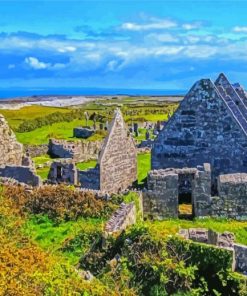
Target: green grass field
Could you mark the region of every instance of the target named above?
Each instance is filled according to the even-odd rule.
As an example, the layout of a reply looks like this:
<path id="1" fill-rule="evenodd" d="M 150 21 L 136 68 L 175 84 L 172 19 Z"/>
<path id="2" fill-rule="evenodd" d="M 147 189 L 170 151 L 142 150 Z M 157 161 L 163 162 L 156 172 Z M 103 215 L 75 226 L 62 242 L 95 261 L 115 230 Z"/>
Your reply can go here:
<path id="1" fill-rule="evenodd" d="M 12 128 L 17 128 L 21 122 L 25 120 L 32 119 L 57 112 L 65 113 L 71 111 L 71 109 L 67 108 L 54 107 L 50 107 L 35 105 L 31 106 L 24 107 L 18 110 L 0 110 L 0 113 L 3 114 L 6 119 L 11 127 Z"/>

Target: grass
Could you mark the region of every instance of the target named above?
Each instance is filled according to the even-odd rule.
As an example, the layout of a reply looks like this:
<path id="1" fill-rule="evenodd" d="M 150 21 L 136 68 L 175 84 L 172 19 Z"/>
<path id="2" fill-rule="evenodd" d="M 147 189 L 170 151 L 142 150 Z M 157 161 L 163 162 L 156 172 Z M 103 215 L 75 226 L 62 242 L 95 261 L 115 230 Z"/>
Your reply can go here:
<path id="1" fill-rule="evenodd" d="M 138 184 L 142 184 L 147 176 L 147 175 L 151 168 L 151 153 L 139 153 L 137 157 L 138 175 Z"/>
<path id="2" fill-rule="evenodd" d="M 196 219 L 192 221 L 187 220 L 175 219 L 168 220 L 162 221 L 146 221 L 145 224 L 149 229 L 154 236 L 158 238 L 167 237 L 165 236 L 176 234 L 180 228 L 192 228 L 194 227 L 211 229 L 215 231 L 220 232 L 228 231 L 234 233 L 236 237 L 236 242 L 247 245 L 247 221 L 244 222 L 232 220 L 220 219 L 206 218 L 208 219 Z"/>
<path id="3" fill-rule="evenodd" d="M 71 109 L 67 108 L 50 107 L 35 105 L 31 106 L 24 107 L 18 110 L 8 110 L 2 109 L 1 108 L 0 113 L 3 114 L 6 119 L 12 128 L 17 128 L 23 121 L 28 119 L 32 119 L 46 115 L 56 112 L 66 113 L 71 111 Z"/>
<path id="4" fill-rule="evenodd" d="M 23 226 L 23 232 L 27 235 L 36 243 L 43 249 L 51 253 L 55 253 L 64 257 L 68 262 L 72 264 L 76 264 L 85 251 L 86 252 L 90 246 L 86 243 L 85 245 L 81 245 L 71 252 L 64 252 L 63 248 L 66 242 L 67 241 L 74 238 L 79 234 L 83 232 L 88 234 L 93 233 L 97 231 L 102 231 L 104 220 L 92 218 L 88 219 L 84 219 L 82 218 L 76 221 L 63 222 L 59 224 L 54 224 L 47 216 L 43 215 L 32 215 Z"/>
<path id="5" fill-rule="evenodd" d="M 34 131 L 22 133 L 16 133 L 17 138 L 21 143 L 26 144 L 31 144 L 35 145 L 46 144 L 48 143 L 49 138 L 53 138 L 62 139 L 73 141 L 78 141 L 78 139 L 74 138 L 73 137 L 73 128 L 80 126 L 85 125 L 85 120 L 80 120 L 78 119 L 71 122 L 65 122 L 55 123 L 49 126 L 45 126 L 34 130 Z"/>
<path id="6" fill-rule="evenodd" d="M 89 160 L 91 161 L 77 163 L 76 166 L 78 169 L 84 171 L 82 170 L 86 170 L 90 168 L 94 168 L 96 166 L 97 162 L 96 160 Z"/>

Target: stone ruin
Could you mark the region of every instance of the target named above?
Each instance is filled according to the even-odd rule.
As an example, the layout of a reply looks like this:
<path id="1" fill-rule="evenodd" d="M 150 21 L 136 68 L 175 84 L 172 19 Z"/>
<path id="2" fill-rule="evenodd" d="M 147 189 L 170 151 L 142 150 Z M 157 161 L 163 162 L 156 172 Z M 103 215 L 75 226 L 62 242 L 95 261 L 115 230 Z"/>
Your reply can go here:
<path id="1" fill-rule="evenodd" d="M 15 136 L 15 135 L 8 125 L 3 115 L 0 114 L 0 135 L 1 139 L 0 148 L 0 166 L 10 165 L 14 165 L 18 166 L 22 165 L 23 147 L 23 145 L 18 142 Z"/>
<path id="2" fill-rule="evenodd" d="M 153 170 L 171 168 L 195 167 L 204 163 L 210 163 L 212 171 L 213 182 L 215 182 L 216 177 L 223 174 L 247 172 L 247 97 L 245 92 L 240 86 L 232 85 L 225 76 L 221 73 L 215 83 L 208 79 L 203 79 L 195 83 L 171 118 L 168 121 L 155 140 L 152 150 L 151 164 Z"/>
<path id="3" fill-rule="evenodd" d="M 133 140 L 127 131 L 121 112 L 117 110 L 109 128 L 108 136 L 105 139 L 102 147 L 99 153 L 98 163 L 95 168 L 84 171 L 77 170 L 78 179 L 78 183 L 84 188 L 95 190 L 99 190 L 103 192 L 107 192 L 108 194 L 120 192 L 132 186 L 133 182 L 137 181 L 137 154 L 135 144 Z M 71 179 L 66 176 L 75 174 L 75 168 L 66 164 L 66 169 L 62 169 L 62 176 L 64 172 L 64 177 L 57 178 L 57 172 L 61 175 L 60 170 L 55 169 L 61 166 L 61 163 L 55 162 L 52 166 L 49 176 L 49 181 L 54 182 L 63 182 L 71 183 Z M 63 143 L 59 140 L 53 140 L 49 142 L 52 143 L 53 154 L 59 154 L 56 150 L 63 151 Z M 74 159 L 69 163 L 74 163 L 78 157 L 76 157 L 76 145 L 74 142 L 69 144 L 73 155 L 73 157 L 65 152 L 67 156 Z M 58 144 L 55 149 L 54 143 Z"/>
<path id="4" fill-rule="evenodd" d="M 149 174 L 147 181 L 147 190 L 143 192 L 144 212 L 148 216 L 159 219 L 178 216 L 178 205 L 180 196 L 188 194 L 190 198 L 194 216 L 198 217 L 211 216 L 247 220 L 247 94 L 239 84 L 232 85 L 224 74 L 220 74 L 215 83 L 208 79 L 203 79 L 195 83 L 178 108 L 154 141 L 151 152 L 151 164 L 152 170 Z"/>
<path id="5" fill-rule="evenodd" d="M 157 219 L 163 219 L 171 217 L 178 217 L 178 208 L 180 195 L 186 194 L 191 195 L 191 201 L 194 215 L 199 217 L 209 215 L 211 196 L 211 172 L 209 163 L 195 168 L 172 169 L 156 170 L 150 171 L 147 180 L 147 189 L 143 193 L 143 205 L 144 215 Z"/>
<path id="6" fill-rule="evenodd" d="M 247 246 L 235 243 L 235 237 L 233 233 L 225 231 L 226 232 L 220 233 L 216 232 L 210 229 L 202 228 L 191 228 L 187 229 L 180 229 L 178 234 L 185 239 L 189 239 L 195 242 L 203 243 L 207 244 L 226 249 L 232 251 L 233 255 L 233 265 L 232 267 L 233 271 L 241 272 L 247 276 Z"/>
<path id="7" fill-rule="evenodd" d="M 191 204 L 192 208 L 192 216 L 199 217 L 205 217 L 210 216 L 215 217 L 230 218 L 240 220 L 247 220 L 247 173 L 219 175 L 217 178 L 217 196 L 212 196 L 212 185 L 210 164 L 203 164 L 205 165 L 193 168 L 154 170 L 149 173 L 147 180 L 147 190 L 143 190 L 143 198 L 144 216 L 156 219 L 165 219 L 179 216 L 179 204 L 187 194 L 190 198 L 185 203 Z"/>
<path id="8" fill-rule="evenodd" d="M 99 156 L 100 184 L 100 190 L 112 193 L 124 190 L 132 185 L 137 179 L 137 154 L 135 144 L 133 138 L 130 136 L 128 134 L 123 117 L 119 109 L 117 109 L 113 120 L 110 125 L 109 129 L 109 133 L 104 142 Z"/>
<path id="9" fill-rule="evenodd" d="M 120 206 L 113 214 L 105 226 L 105 232 L 108 234 L 112 234 L 112 233 L 121 231 L 126 229 L 127 225 L 128 226 L 136 223 L 136 208 L 134 202 L 132 202 L 127 204 L 123 203 Z"/>
<path id="10" fill-rule="evenodd" d="M 73 137 L 77 138 L 81 138 L 86 139 L 93 135 L 93 134 L 95 131 L 89 127 L 77 127 L 73 129 Z"/>
<path id="11" fill-rule="evenodd" d="M 24 154 L 23 145 L 18 142 L 13 132 L 8 125 L 4 117 L 0 114 L 0 135 L 1 139 L 0 148 L 0 177 L 4 179 L 6 184 L 6 178 L 15 180 L 19 183 L 24 183 L 33 186 L 38 186 L 42 184 L 41 178 L 38 176 L 36 174 L 35 168 L 31 159 L 29 156 Z"/>
<path id="12" fill-rule="evenodd" d="M 72 160 L 68 160 L 64 159 L 66 160 L 62 160 L 54 161 L 51 165 L 50 170 L 48 175 L 48 179 L 50 183 L 56 184 L 61 183 L 67 183 L 75 185 L 78 185 L 78 171 L 75 164 Z"/>
<path id="13" fill-rule="evenodd" d="M 99 152 L 102 145 L 102 142 L 98 141 L 80 141 L 82 140 L 74 141 L 70 141 L 54 139 L 50 139 L 49 141 L 48 148 L 48 152 L 52 157 L 65 158 L 70 158 L 74 160 L 76 162 L 81 162 L 93 159 L 97 159 L 98 157 Z"/>

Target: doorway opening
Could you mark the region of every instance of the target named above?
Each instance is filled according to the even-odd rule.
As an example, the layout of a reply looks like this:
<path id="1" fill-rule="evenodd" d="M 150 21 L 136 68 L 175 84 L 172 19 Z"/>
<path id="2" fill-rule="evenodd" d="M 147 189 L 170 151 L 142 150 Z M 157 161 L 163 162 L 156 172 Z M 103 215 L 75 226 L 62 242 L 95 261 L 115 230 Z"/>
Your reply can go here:
<path id="1" fill-rule="evenodd" d="M 57 179 L 61 179 L 62 177 L 62 167 L 61 166 L 57 166 Z"/>
<path id="2" fill-rule="evenodd" d="M 194 174 L 189 174 L 191 173 L 185 174 L 184 173 L 178 175 L 178 196 L 179 218 L 186 219 L 192 219 L 194 215 L 193 214 L 194 210 L 193 209 L 192 188 L 192 186 L 194 178 Z"/>

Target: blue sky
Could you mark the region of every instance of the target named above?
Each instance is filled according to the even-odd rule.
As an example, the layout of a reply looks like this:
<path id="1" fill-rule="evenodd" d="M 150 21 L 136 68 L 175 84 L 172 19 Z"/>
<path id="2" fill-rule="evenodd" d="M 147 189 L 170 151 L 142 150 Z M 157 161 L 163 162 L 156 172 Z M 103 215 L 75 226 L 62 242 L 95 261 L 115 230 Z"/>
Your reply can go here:
<path id="1" fill-rule="evenodd" d="M 247 87 L 247 1 L 216 1 L 185 1 L 120 0 L 110 1 L 0 1 L 0 88 L 17 87 L 33 88 L 46 87 L 79 87 L 157 89 L 188 89 L 194 82 L 202 77 L 210 77 L 215 78 L 219 72 L 225 72 L 233 82 L 238 81 Z"/>

